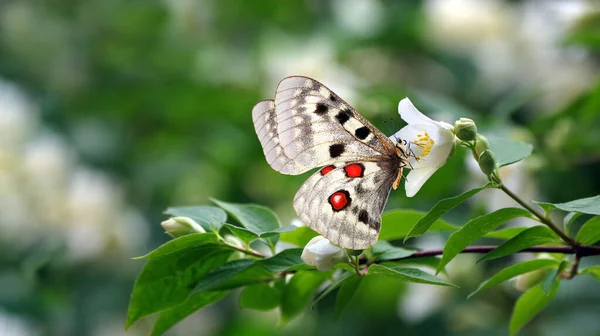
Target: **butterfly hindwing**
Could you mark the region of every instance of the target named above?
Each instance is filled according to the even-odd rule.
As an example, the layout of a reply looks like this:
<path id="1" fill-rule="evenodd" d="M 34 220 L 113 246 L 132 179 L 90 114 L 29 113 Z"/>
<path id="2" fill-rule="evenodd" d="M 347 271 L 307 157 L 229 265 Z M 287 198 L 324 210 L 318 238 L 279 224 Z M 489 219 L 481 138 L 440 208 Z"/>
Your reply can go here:
<path id="1" fill-rule="evenodd" d="M 287 174 L 299 174 L 314 168 L 341 161 L 372 161 L 384 158 L 394 153 L 394 145 L 391 140 L 378 130 L 338 96 L 322 84 L 307 77 L 296 76 L 284 78 L 277 87 L 274 101 L 262 101 L 253 108 L 254 125 L 269 163 L 275 170 Z"/>
<path id="2" fill-rule="evenodd" d="M 321 234 L 335 244 L 350 249 L 364 249 L 373 245 L 377 240 L 381 224 L 381 216 L 393 183 L 398 172 L 398 168 L 394 169 L 387 160 L 377 162 L 348 162 L 327 166 L 314 173 L 302 186 L 297 193 L 294 200 L 294 207 L 301 220 L 308 226 Z"/>

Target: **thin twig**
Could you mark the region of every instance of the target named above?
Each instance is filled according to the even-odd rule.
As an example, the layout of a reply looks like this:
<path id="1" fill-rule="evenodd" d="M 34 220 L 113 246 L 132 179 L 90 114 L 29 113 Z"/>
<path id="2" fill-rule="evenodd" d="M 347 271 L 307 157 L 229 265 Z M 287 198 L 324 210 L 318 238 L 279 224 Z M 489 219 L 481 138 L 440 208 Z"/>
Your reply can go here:
<path id="1" fill-rule="evenodd" d="M 535 209 L 529 204 L 523 200 L 509 189 L 505 186 L 499 178 L 494 177 L 493 181 L 499 184 L 499 188 L 503 191 L 510 197 L 535 216 L 544 224 L 548 226 L 552 230 L 564 241 L 568 244 L 574 247 L 580 246 L 578 242 L 571 238 L 565 233 L 555 224 L 548 218 Z"/>
<path id="2" fill-rule="evenodd" d="M 223 244 L 228 247 L 243 253 L 246 254 L 256 257 L 261 258 L 266 258 L 267 256 L 259 252 L 249 248 L 247 249 L 233 245 L 225 243 Z"/>

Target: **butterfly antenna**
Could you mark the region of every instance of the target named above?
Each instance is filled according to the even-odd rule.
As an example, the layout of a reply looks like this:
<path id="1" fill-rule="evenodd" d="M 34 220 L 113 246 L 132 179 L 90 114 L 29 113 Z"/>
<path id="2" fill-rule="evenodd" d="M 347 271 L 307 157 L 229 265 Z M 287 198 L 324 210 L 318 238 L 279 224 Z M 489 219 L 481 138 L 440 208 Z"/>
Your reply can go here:
<path id="1" fill-rule="evenodd" d="M 392 129 L 396 129 L 395 126 L 395 119 L 392 117 L 390 117 L 390 118 L 392 125 Z"/>
<path id="2" fill-rule="evenodd" d="M 381 122 L 387 126 L 390 133 L 392 133 L 392 128 L 390 126 L 389 122 L 385 120 Z"/>

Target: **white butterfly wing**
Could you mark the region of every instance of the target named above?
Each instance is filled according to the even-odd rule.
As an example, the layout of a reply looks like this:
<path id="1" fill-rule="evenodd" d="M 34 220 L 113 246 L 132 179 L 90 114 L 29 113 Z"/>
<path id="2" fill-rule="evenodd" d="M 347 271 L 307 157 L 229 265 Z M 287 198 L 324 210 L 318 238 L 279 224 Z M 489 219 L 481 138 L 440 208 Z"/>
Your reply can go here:
<path id="1" fill-rule="evenodd" d="M 391 161 L 379 162 L 351 162 L 328 166 L 314 173 L 302 186 L 297 193 L 294 200 L 294 208 L 304 224 L 318 232 L 333 243 L 342 247 L 356 250 L 365 249 L 375 244 L 380 230 L 382 214 L 390 191 L 400 168 Z"/>
<path id="2" fill-rule="evenodd" d="M 279 83 L 274 100 L 261 101 L 253 109 L 253 118 L 255 129 L 261 143 L 267 161 L 273 169 L 285 174 L 300 174 L 314 168 L 342 161 L 379 161 L 394 155 L 395 151 L 393 142 L 361 116 L 349 105 L 321 83 L 306 77 L 297 76 L 286 78 Z"/>

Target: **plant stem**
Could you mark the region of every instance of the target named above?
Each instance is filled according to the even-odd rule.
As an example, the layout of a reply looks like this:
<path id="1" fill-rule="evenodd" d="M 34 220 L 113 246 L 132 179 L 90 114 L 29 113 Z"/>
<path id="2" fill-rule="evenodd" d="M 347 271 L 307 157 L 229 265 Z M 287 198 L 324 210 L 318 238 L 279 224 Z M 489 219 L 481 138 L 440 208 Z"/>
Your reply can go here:
<path id="1" fill-rule="evenodd" d="M 548 218 L 535 209 L 529 204 L 522 199 L 505 186 L 499 178 L 493 177 L 494 182 L 498 183 L 500 185 L 498 187 L 519 204 L 539 219 L 542 223 L 546 225 L 552 230 L 564 241 L 568 244 L 574 247 L 580 246 L 575 240 L 571 238 L 565 233 L 555 224 Z"/>
<path id="2" fill-rule="evenodd" d="M 535 253 L 546 252 L 550 253 L 573 254 L 577 254 L 581 257 L 588 256 L 600 255 L 600 246 L 580 246 L 576 247 L 570 246 L 535 246 L 521 250 L 515 253 L 528 253 L 526 252 Z M 443 255 L 443 249 L 435 249 L 433 250 L 420 251 L 406 257 L 389 260 L 385 261 L 398 261 L 402 260 L 413 259 Z M 460 254 L 473 253 L 487 253 L 497 248 L 499 246 L 470 246 L 461 251 Z M 375 263 L 382 262 L 380 261 L 375 261 Z"/>
<path id="3" fill-rule="evenodd" d="M 223 242 L 224 245 L 228 247 L 243 253 L 249 255 L 260 258 L 266 258 L 267 256 L 257 251 L 253 250 L 249 248 L 247 249 L 243 248 Z"/>

